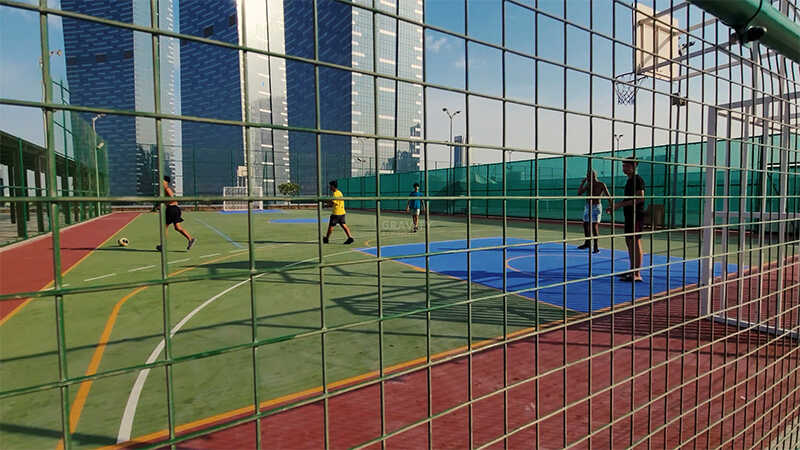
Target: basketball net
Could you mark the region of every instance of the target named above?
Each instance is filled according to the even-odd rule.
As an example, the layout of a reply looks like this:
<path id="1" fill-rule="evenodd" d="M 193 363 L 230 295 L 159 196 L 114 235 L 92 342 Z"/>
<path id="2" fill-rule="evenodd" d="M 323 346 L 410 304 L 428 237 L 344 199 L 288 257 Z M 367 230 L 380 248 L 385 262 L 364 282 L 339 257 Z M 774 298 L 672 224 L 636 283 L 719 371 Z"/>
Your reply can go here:
<path id="1" fill-rule="evenodd" d="M 646 77 L 638 75 L 635 73 L 629 73 L 627 74 L 621 75 L 615 78 L 614 85 L 618 104 L 628 105 L 632 105 L 635 103 L 636 93 L 639 83 Z"/>

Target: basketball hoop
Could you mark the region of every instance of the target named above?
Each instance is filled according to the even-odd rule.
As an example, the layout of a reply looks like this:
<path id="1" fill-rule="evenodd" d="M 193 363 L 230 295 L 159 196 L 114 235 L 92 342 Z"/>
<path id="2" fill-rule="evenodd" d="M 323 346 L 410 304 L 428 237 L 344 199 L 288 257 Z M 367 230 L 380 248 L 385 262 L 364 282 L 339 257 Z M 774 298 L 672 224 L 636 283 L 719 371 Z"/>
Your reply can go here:
<path id="1" fill-rule="evenodd" d="M 614 87 L 616 94 L 618 104 L 629 105 L 633 105 L 635 102 L 637 88 L 641 82 L 645 77 L 632 72 L 616 77 L 614 83 Z"/>

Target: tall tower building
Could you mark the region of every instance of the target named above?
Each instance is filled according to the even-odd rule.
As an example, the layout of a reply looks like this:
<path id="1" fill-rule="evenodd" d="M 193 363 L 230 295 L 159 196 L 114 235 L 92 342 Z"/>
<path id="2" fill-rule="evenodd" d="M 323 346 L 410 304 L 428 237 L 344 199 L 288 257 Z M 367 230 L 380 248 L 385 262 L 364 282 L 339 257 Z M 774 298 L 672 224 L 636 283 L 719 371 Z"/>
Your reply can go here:
<path id="1" fill-rule="evenodd" d="M 223 47 L 183 41 L 180 53 L 182 110 L 184 115 L 212 117 L 221 119 L 242 120 L 245 116 L 245 109 L 249 109 L 251 121 L 264 123 L 288 125 L 285 61 L 248 51 L 246 65 L 243 53 Z M 247 137 L 242 127 L 185 122 L 183 126 L 183 156 L 186 178 L 196 185 L 196 194 L 220 195 L 223 187 L 236 185 L 238 167 L 251 160 L 253 171 L 250 175 L 255 186 L 262 186 L 264 195 L 275 195 L 279 184 L 289 180 L 289 153 L 288 132 L 252 127 Z M 245 9 L 247 24 L 242 24 L 242 0 L 222 0 L 211 2 L 203 0 L 180 0 L 180 32 L 259 49 L 283 52 L 283 1 L 271 0 L 265 2 L 246 2 Z M 249 155 L 245 155 L 245 148 L 249 149 Z"/>
<path id="2" fill-rule="evenodd" d="M 247 58 L 247 98 L 251 121 L 288 126 L 287 80 L 285 59 L 249 52 Z M 278 186 L 290 180 L 290 158 L 289 135 L 287 131 L 264 128 L 251 128 L 248 136 L 250 157 L 253 162 L 253 171 L 251 175 L 256 186 L 262 186 L 265 195 L 279 195 Z M 284 0 L 268 0 L 264 2 L 246 2 L 246 27 L 239 27 L 240 43 L 248 47 L 280 53 L 285 53 Z"/>
<path id="3" fill-rule="evenodd" d="M 63 18 L 64 47 L 67 69 L 67 83 L 72 105 L 99 106 L 124 110 L 154 111 L 154 88 L 152 66 L 152 42 L 149 35 L 114 27 L 108 27 L 90 22 Z M 95 120 L 96 131 L 103 139 L 107 148 L 111 195 L 153 195 L 153 172 L 157 172 L 155 122 L 151 119 L 106 115 Z M 146 26 L 150 25 L 150 2 L 146 0 L 119 2 L 88 0 L 60 0 L 63 9 Z M 162 112 L 180 113 L 180 103 L 177 79 L 180 67 L 177 63 L 179 49 L 176 40 L 161 39 L 160 90 Z M 181 140 L 181 127 L 179 123 L 164 121 L 163 126 L 163 143 L 166 154 L 165 172 L 175 177 L 177 193 L 182 193 L 182 161 L 177 155 Z M 160 27 L 175 31 L 175 0 L 161 0 L 159 4 Z M 93 114 L 83 114 L 85 121 L 92 122 Z"/>
<path id="4" fill-rule="evenodd" d="M 318 0 L 319 59 L 323 61 L 392 76 L 423 80 L 423 28 L 332 0 Z M 405 137 L 422 137 L 422 88 L 406 83 L 398 83 L 390 79 L 378 79 L 376 92 L 373 77 L 338 69 L 319 67 L 321 126 L 326 129 L 358 133 Z M 419 169 L 419 146 L 390 140 L 379 140 L 377 144 L 371 139 L 323 135 L 321 139 L 322 173 L 323 180 L 373 173 L 376 165 L 382 173 Z M 295 126 L 315 127 L 314 66 L 301 62 L 287 61 L 287 92 L 290 122 Z M 313 12 L 307 2 L 285 2 L 286 48 L 288 54 L 314 58 Z M 292 132 L 289 139 L 292 152 L 292 178 L 301 185 L 304 194 L 316 193 L 316 137 L 311 133 Z M 384 0 L 377 7 L 387 12 L 422 21 L 422 0 L 402 0 L 398 8 L 396 1 Z M 373 16 L 377 21 L 373 28 Z"/>
<path id="5" fill-rule="evenodd" d="M 239 51 L 182 39 L 180 53 L 181 108 L 184 115 L 233 120 L 242 120 L 242 99 Z M 182 125 L 182 159 L 185 163 L 185 193 L 201 195 L 221 195 L 223 186 L 232 186 L 236 184 L 235 178 L 237 167 L 244 163 L 243 144 L 243 135 L 240 127 L 184 121 Z M 212 2 L 201 0 L 180 0 L 180 32 L 233 44 L 239 44 L 237 9 L 235 0 L 223 0 Z"/>
<path id="6" fill-rule="evenodd" d="M 67 80 L 71 104 L 101 106 L 132 111 L 135 107 L 134 88 L 134 52 L 133 33 L 123 29 L 99 26 L 93 23 L 64 18 L 63 25 Z M 95 121 L 97 133 L 104 138 L 107 145 L 111 195 L 137 195 L 136 151 L 136 123 L 127 117 L 115 116 L 106 116 Z M 64 9 L 108 18 L 128 23 L 133 22 L 133 3 L 122 3 L 111 9 L 109 2 L 97 2 L 89 0 L 62 0 L 61 4 Z M 91 122 L 93 114 L 81 114 L 84 120 Z"/>
<path id="7" fill-rule="evenodd" d="M 385 16 L 377 15 L 375 27 L 377 35 L 373 36 L 373 14 L 354 8 L 352 18 L 353 27 L 352 38 L 352 67 L 373 70 L 381 74 L 423 81 L 423 31 L 420 27 Z M 410 138 L 422 136 L 422 97 L 422 87 L 380 78 L 377 83 L 377 117 L 375 113 L 373 78 L 353 73 L 352 87 L 352 131 Z M 367 148 L 355 147 L 354 156 L 377 158 L 380 171 L 386 173 L 419 170 L 419 145 L 382 140 L 378 142 L 377 156 L 373 143 Z M 375 6 L 387 12 L 418 21 L 423 21 L 421 0 L 384 0 Z M 377 55 L 373 55 L 373 39 L 377 50 Z M 373 68 L 373 60 L 378 65 Z"/>

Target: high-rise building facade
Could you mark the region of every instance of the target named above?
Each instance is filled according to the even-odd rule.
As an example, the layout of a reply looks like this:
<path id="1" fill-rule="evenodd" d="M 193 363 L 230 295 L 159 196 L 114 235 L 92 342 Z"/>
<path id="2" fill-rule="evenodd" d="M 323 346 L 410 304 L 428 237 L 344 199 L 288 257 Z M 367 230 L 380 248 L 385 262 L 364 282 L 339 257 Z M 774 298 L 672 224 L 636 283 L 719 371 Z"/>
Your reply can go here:
<path id="1" fill-rule="evenodd" d="M 326 62 L 387 75 L 423 81 L 423 35 L 422 28 L 382 15 L 332 0 L 319 0 L 318 8 L 319 59 Z M 320 100 L 320 123 L 322 128 L 359 134 L 376 134 L 409 138 L 422 138 L 422 88 L 416 85 L 362 74 L 328 67 L 319 67 Z M 321 135 L 320 149 L 323 180 L 374 173 L 376 166 L 381 173 L 419 170 L 420 144 L 385 139 L 377 140 L 367 138 Z M 287 61 L 287 93 L 290 123 L 294 126 L 315 127 L 314 80 L 314 67 L 303 62 Z M 314 58 L 313 15 L 309 1 L 285 3 L 287 54 Z M 304 194 L 316 193 L 316 138 L 312 133 L 290 132 L 293 180 L 300 184 Z M 380 10 L 422 21 L 422 0 L 415 0 L 391 1 L 385 0 L 376 5 Z"/>
<path id="2" fill-rule="evenodd" d="M 352 66 L 359 69 L 372 70 L 380 74 L 423 81 L 423 32 L 421 27 L 386 16 L 375 14 L 376 22 L 373 27 L 373 13 L 353 7 Z M 376 96 L 374 92 L 373 78 L 354 73 L 352 84 L 352 131 L 356 133 L 376 134 L 409 138 L 422 137 L 422 88 L 417 85 L 378 78 Z M 419 170 L 420 145 L 388 140 L 378 140 L 376 154 L 374 141 L 369 139 L 367 149 L 362 144 L 354 148 L 353 155 L 374 161 L 377 156 L 379 171 L 386 173 Z M 421 0 L 392 0 L 378 2 L 375 7 L 386 12 L 419 21 L 423 20 Z M 377 97 L 377 114 L 375 114 L 375 99 Z M 373 55 L 373 40 L 377 53 Z M 352 175 L 363 175 L 356 170 Z M 373 29 L 378 32 L 374 37 Z"/>
<path id="3" fill-rule="evenodd" d="M 89 22 L 72 19 L 63 19 L 63 28 L 67 81 L 71 103 L 79 105 L 101 105 L 105 107 L 126 110 L 135 110 L 134 85 L 134 46 L 132 33 L 122 29 L 102 27 Z M 136 130 L 135 121 L 123 116 L 106 116 L 94 121 L 97 133 L 104 137 L 108 151 L 109 175 L 113 182 L 110 186 L 110 195 L 135 195 L 137 191 L 136 152 Z M 94 2 L 90 0 L 62 0 L 61 5 L 64 10 L 77 11 L 129 23 L 133 21 L 133 3 L 122 2 L 111 11 L 107 2 Z M 82 114 L 82 118 L 91 123 L 94 114 Z"/>
<path id="4" fill-rule="evenodd" d="M 159 26 L 164 29 L 262 50 L 314 59 L 314 34 L 316 30 L 320 61 L 415 80 L 423 81 L 423 28 L 334 0 L 317 0 L 317 31 L 314 27 L 313 2 L 276 0 L 254 2 L 241 0 L 160 0 Z M 162 36 L 159 40 L 161 113 L 240 121 L 247 114 L 251 122 L 306 128 L 318 126 L 314 64 Z M 163 120 L 162 125 L 162 149 L 179 195 L 220 195 L 223 187 L 240 184 L 240 168 L 249 160 L 252 164 L 251 181 L 267 195 L 276 195 L 280 184 L 290 180 L 299 184 L 304 195 L 318 192 L 317 136 L 313 133 L 252 127 L 245 131 L 240 127 L 185 121 Z M 127 110 L 154 111 L 152 45 L 149 35 L 66 20 L 64 28 L 69 83 L 75 104 L 96 105 L 97 97 L 109 100 L 102 105 Z M 401 82 L 323 66 L 318 68 L 320 128 L 349 133 L 377 134 L 412 139 L 422 137 L 422 87 Z M 141 174 L 142 170 L 157 171 L 155 120 L 106 116 L 96 122 L 99 135 L 108 134 L 109 160 L 114 195 L 152 195 L 152 174 Z M 420 168 L 420 144 L 325 134 L 320 137 L 322 191 L 326 180 L 374 172 L 414 171 Z M 64 0 L 65 8 L 148 26 L 150 21 L 149 0 L 136 0 L 112 5 L 108 1 Z M 382 1 L 378 7 L 388 13 L 422 21 L 422 0 Z M 110 39 L 107 32 L 120 34 Z"/>
<path id="5" fill-rule="evenodd" d="M 286 65 L 283 59 L 250 52 L 245 55 L 234 50 L 192 42 L 183 41 L 181 47 L 181 101 L 184 115 L 205 116 L 212 114 L 217 119 L 243 120 L 248 109 L 250 121 L 268 124 L 288 125 L 286 90 Z M 264 195 L 276 195 L 278 185 L 289 180 L 289 141 L 287 132 L 268 128 L 251 127 L 246 134 L 238 127 L 191 122 L 184 122 L 183 127 L 183 151 L 184 169 L 196 186 L 196 194 L 220 195 L 224 186 L 234 186 L 240 181 L 238 168 L 248 161 L 252 164 L 251 181 L 255 187 L 262 187 Z M 201 0 L 180 0 L 180 14 L 181 32 L 211 39 L 279 53 L 284 53 L 283 0 L 272 0 L 262 2 L 223 0 L 212 2 Z M 242 23 L 242 6 L 246 9 L 247 23 Z"/>
<path id="6" fill-rule="evenodd" d="M 340 2 L 325 0 L 317 2 L 319 49 L 319 60 L 350 67 L 352 59 L 352 8 Z M 351 81 L 353 77 L 349 71 L 320 67 L 319 72 L 320 97 L 319 102 L 321 128 L 351 132 L 352 114 L 351 102 L 352 96 Z M 316 124 L 315 71 L 313 65 L 301 61 L 286 60 L 286 82 L 289 124 L 295 127 L 315 128 Z M 311 2 L 301 1 L 289 1 L 284 4 L 286 54 L 313 59 L 315 55 L 314 44 L 314 13 Z M 291 176 L 293 181 L 300 185 L 302 194 L 315 194 L 318 188 L 327 189 L 324 185 L 317 186 L 317 147 L 315 134 L 292 130 L 289 134 L 289 145 L 291 149 Z M 324 135 L 320 136 L 321 180 L 328 180 L 350 175 L 352 163 L 352 147 L 349 138 L 343 136 Z"/>
<path id="7" fill-rule="evenodd" d="M 250 52 L 242 65 L 243 73 L 247 73 L 247 102 L 251 121 L 285 126 L 289 125 L 286 90 L 286 59 Z M 256 186 L 262 186 L 265 195 L 279 195 L 278 186 L 290 180 L 290 158 L 289 135 L 288 131 L 265 128 L 250 128 L 248 139 L 249 145 L 250 159 L 253 163 L 252 183 Z M 250 1 L 245 4 L 247 21 L 239 29 L 241 44 L 248 47 L 280 53 L 285 53 L 284 0 L 267 0 L 255 2 Z M 240 21 L 242 16 L 240 8 L 239 13 Z"/>
<path id="8" fill-rule="evenodd" d="M 239 51 L 182 39 L 180 53 L 181 106 L 183 115 L 232 120 L 242 120 L 242 89 Z M 236 184 L 235 178 L 237 167 L 244 164 L 243 135 L 240 127 L 185 121 L 182 124 L 182 159 L 186 167 L 184 171 L 186 181 L 184 190 L 187 194 L 208 195 L 221 195 L 223 186 L 232 186 Z M 211 2 L 200 0 L 179 0 L 180 32 L 233 44 L 239 44 L 237 6 L 235 0 L 222 0 Z"/>
<path id="9" fill-rule="evenodd" d="M 154 88 L 152 66 L 152 41 L 148 35 L 65 17 L 62 21 L 67 73 L 67 83 L 71 104 L 106 107 L 125 110 L 154 111 Z M 103 136 L 108 156 L 111 195 L 153 195 L 153 174 L 141 171 L 157 172 L 158 168 L 154 159 L 156 142 L 155 121 L 149 118 L 108 115 L 96 116 L 88 114 L 82 116 L 88 122 L 93 122 L 98 135 Z M 146 0 L 119 2 L 84 0 L 62 0 L 60 5 L 63 9 L 146 26 L 150 25 L 150 2 Z M 161 62 L 160 81 L 161 112 L 180 114 L 180 95 L 178 91 L 179 51 L 176 40 L 162 39 L 160 43 Z M 182 194 L 182 162 L 178 154 L 181 142 L 181 123 L 165 120 L 162 124 L 162 143 L 166 154 L 164 171 L 176 180 L 176 192 Z M 159 1 L 159 27 L 175 31 L 175 0 Z"/>

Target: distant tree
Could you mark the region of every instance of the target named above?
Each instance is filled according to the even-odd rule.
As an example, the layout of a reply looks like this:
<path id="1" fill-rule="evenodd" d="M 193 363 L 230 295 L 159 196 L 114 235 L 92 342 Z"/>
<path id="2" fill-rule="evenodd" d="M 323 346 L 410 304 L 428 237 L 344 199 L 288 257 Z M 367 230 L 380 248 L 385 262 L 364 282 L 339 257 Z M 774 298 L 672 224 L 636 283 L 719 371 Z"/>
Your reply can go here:
<path id="1" fill-rule="evenodd" d="M 283 183 L 278 186 L 279 191 L 283 195 L 290 196 L 294 196 L 299 194 L 301 186 L 297 184 L 290 181 L 289 182 Z"/>

